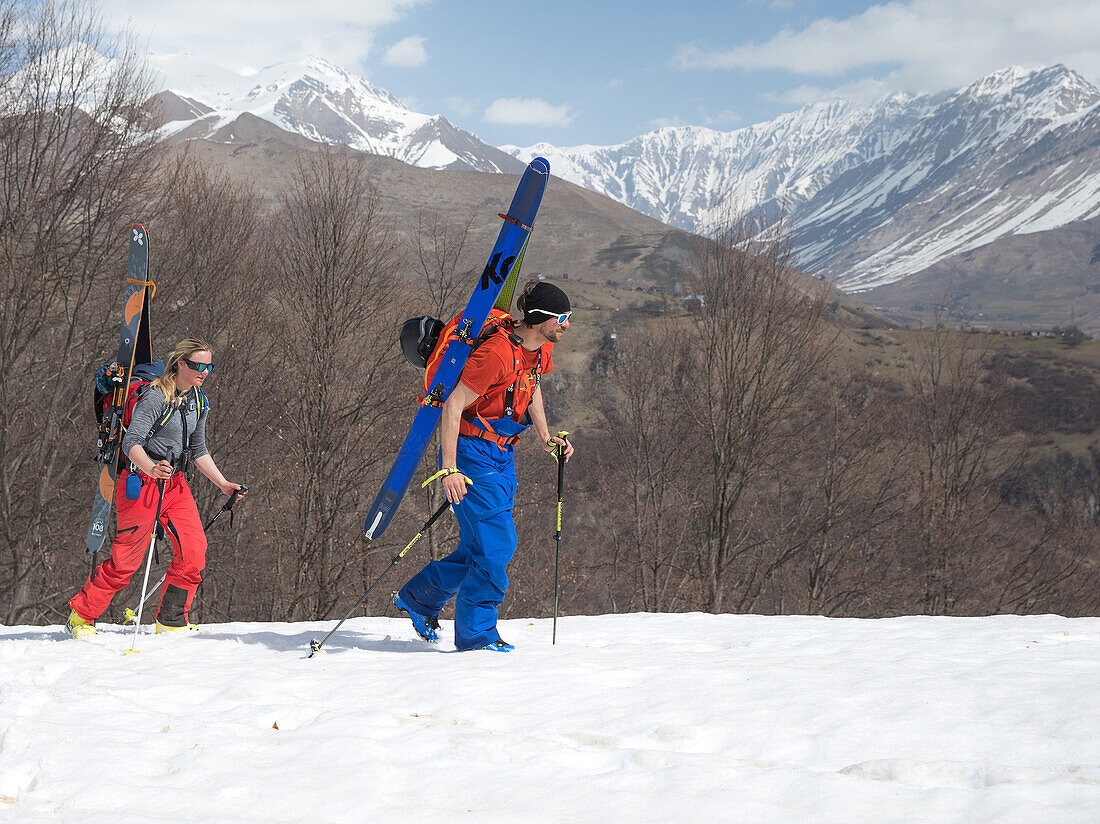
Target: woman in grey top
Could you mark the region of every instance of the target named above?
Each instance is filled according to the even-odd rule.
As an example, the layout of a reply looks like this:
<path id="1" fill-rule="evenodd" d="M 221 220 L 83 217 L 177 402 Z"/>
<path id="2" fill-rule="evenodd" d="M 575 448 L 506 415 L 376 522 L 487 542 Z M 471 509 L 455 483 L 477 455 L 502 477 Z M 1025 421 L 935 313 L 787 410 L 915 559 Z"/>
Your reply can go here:
<path id="1" fill-rule="evenodd" d="M 141 563 L 153 531 L 158 502 L 160 506 L 160 521 L 172 541 L 173 555 L 162 589 L 156 624 L 156 632 L 196 628 L 189 620 L 189 610 L 205 564 L 206 538 L 196 505 L 184 473 L 192 464 L 227 496 L 242 488 L 224 477 L 206 448 L 205 429 L 209 406 L 201 387 L 213 370 L 213 350 L 209 343 L 191 337 L 180 342 L 170 356 L 163 376 L 148 386 L 136 405 L 121 448 L 131 463 L 119 473 L 117 489 L 127 489 L 127 494 L 117 496 L 117 530 L 110 557 L 91 574 L 80 591 L 70 601 L 71 611 L 68 627 L 75 638 L 95 635 L 94 624 L 117 592 L 126 586 Z M 157 482 L 164 479 L 163 500 Z M 142 481 L 139 490 L 130 474 Z"/>

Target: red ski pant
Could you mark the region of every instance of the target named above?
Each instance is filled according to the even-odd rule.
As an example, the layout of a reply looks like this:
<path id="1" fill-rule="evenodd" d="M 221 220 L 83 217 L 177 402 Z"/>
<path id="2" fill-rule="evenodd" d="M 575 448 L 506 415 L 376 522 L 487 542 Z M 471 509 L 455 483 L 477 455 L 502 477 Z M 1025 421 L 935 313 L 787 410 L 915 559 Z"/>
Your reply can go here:
<path id="1" fill-rule="evenodd" d="M 124 469 L 119 475 L 116 488 L 117 528 L 109 559 L 98 566 L 94 576 L 90 575 L 79 593 L 70 600 L 69 605 L 86 621 L 93 622 L 104 612 L 117 592 L 127 586 L 133 575 L 141 566 L 149 546 L 160 493 L 155 479 L 139 473 L 143 482 L 140 497 L 135 500 L 126 499 L 124 492 L 129 471 Z M 183 473 L 177 472 L 165 482 L 160 514 L 160 521 L 172 543 L 173 555 L 161 592 L 158 616 L 166 625 L 181 626 L 188 622 L 189 610 L 204 567 L 207 543 L 198 510 Z M 172 592 L 172 617 L 162 616 L 167 592 Z"/>

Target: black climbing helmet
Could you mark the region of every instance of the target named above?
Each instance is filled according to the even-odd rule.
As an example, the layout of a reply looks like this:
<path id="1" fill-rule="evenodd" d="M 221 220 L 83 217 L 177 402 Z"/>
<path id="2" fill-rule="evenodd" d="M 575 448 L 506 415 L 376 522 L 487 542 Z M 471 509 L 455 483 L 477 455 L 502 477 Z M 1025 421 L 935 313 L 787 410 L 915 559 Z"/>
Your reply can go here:
<path id="1" fill-rule="evenodd" d="M 410 364 L 422 369 L 426 368 L 428 359 L 434 347 L 445 324 L 437 318 L 430 316 L 421 316 L 408 319 L 404 324 L 400 333 L 400 342 L 403 353 Z"/>

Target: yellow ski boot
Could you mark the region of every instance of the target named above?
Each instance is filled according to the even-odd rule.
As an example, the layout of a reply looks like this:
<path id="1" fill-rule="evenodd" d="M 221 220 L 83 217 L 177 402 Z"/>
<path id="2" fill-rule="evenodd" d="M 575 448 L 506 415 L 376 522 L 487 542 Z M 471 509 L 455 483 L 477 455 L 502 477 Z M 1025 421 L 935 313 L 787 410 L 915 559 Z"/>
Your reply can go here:
<path id="1" fill-rule="evenodd" d="M 66 626 L 71 636 L 76 639 L 81 639 L 93 637 L 98 633 L 95 626 L 81 617 L 75 610 L 71 610 Z"/>
<path id="2" fill-rule="evenodd" d="M 156 634 L 185 631 L 198 631 L 198 626 L 190 622 L 183 626 L 170 626 L 164 625 L 157 619 L 155 630 Z"/>

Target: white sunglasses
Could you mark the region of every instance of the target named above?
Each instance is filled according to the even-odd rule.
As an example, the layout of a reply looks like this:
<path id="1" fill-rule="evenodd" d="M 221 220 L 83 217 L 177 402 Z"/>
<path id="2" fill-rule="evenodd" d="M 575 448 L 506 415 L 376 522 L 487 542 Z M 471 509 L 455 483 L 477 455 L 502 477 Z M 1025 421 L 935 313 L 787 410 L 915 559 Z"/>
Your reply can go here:
<path id="1" fill-rule="evenodd" d="M 569 311 L 562 313 L 554 313 L 547 310 L 537 309 L 531 309 L 527 311 L 534 313 L 537 312 L 555 318 L 558 324 L 564 324 L 571 316 L 573 311 Z"/>

